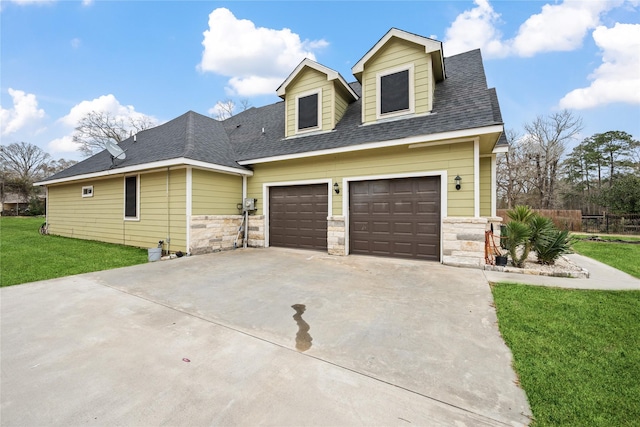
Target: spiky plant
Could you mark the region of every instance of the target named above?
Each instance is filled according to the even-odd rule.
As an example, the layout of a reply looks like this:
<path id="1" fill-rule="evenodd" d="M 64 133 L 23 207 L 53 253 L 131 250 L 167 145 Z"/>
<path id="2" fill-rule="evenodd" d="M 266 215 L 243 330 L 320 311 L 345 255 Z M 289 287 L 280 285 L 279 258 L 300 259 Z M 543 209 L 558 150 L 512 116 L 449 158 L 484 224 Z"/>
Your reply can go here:
<path id="1" fill-rule="evenodd" d="M 546 239 L 541 239 L 537 241 L 534 249 L 537 255 L 537 261 L 541 264 L 552 265 L 561 255 L 572 252 L 571 244 L 573 239 L 569 235 L 569 230 L 553 230 L 547 237 Z"/>
<path id="2" fill-rule="evenodd" d="M 534 211 L 528 206 L 524 205 L 518 205 L 511 209 L 506 212 L 508 217 L 513 221 L 517 221 L 523 223 L 528 223 L 532 216 L 536 215 Z"/>
<path id="3" fill-rule="evenodd" d="M 506 235 L 501 238 L 503 238 L 513 264 L 516 267 L 522 268 L 530 250 L 530 245 L 531 229 L 527 224 L 517 221 L 510 221 L 504 229 Z M 519 254 L 519 248 L 521 249 Z"/>

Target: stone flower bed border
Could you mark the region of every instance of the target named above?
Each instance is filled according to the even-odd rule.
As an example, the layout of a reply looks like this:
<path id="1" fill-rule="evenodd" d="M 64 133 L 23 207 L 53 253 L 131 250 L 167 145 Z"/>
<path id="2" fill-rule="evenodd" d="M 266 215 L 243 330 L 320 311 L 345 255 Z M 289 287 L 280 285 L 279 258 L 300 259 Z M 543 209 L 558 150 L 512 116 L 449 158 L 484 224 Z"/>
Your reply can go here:
<path id="1" fill-rule="evenodd" d="M 564 256 L 557 259 L 555 265 L 544 265 L 538 264 L 535 260 L 535 255 L 530 255 L 523 268 L 519 268 L 508 265 L 503 267 L 489 264 L 484 266 L 484 270 L 511 273 L 548 276 L 557 277 L 576 278 L 580 278 L 584 279 L 589 278 L 589 271 L 583 268 L 578 266 L 570 260 Z"/>

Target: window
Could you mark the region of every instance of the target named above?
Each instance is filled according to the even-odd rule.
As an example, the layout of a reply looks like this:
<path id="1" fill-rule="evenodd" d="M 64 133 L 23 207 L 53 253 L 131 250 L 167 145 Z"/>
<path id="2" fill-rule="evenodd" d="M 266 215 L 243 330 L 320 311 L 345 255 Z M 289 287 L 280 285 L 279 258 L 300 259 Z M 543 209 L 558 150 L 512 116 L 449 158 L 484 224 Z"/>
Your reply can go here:
<path id="1" fill-rule="evenodd" d="M 129 176 L 125 178 L 125 219 L 138 219 L 138 176 Z"/>
<path id="2" fill-rule="evenodd" d="M 297 131 L 305 131 L 318 129 L 320 121 L 320 106 L 321 92 L 317 92 L 297 97 Z"/>
<path id="3" fill-rule="evenodd" d="M 83 186 L 82 189 L 82 197 L 84 198 L 89 197 L 93 197 L 93 186 Z"/>
<path id="4" fill-rule="evenodd" d="M 414 108 L 413 103 L 413 67 L 402 69 L 397 69 L 378 74 L 378 118 L 382 117 L 413 112 Z"/>

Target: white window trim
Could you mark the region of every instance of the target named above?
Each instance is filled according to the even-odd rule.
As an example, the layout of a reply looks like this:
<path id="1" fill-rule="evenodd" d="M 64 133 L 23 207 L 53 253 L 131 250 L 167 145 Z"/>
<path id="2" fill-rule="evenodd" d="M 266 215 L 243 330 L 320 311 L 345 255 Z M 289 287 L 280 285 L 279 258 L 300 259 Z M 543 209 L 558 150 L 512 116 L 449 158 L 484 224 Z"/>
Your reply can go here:
<path id="1" fill-rule="evenodd" d="M 322 129 L 322 88 L 309 91 L 298 94 L 295 98 L 295 134 L 302 134 L 310 132 L 314 132 Z M 313 95 L 318 94 L 318 105 L 317 109 L 318 113 L 318 126 L 303 129 L 299 129 L 299 99 L 309 96 Z"/>
<path id="2" fill-rule="evenodd" d="M 83 186 L 82 189 L 82 197 L 84 198 L 88 198 L 93 197 L 93 185 L 89 186 Z M 85 193 L 85 190 L 89 190 L 87 191 Z"/>
<path id="3" fill-rule="evenodd" d="M 443 220 L 447 217 L 448 211 L 448 193 L 447 189 L 448 175 L 448 170 L 435 170 L 433 171 L 427 171 L 391 174 L 360 176 L 344 177 L 342 180 L 342 190 L 343 194 L 342 203 L 342 208 L 345 224 L 345 235 L 344 239 L 345 249 L 345 255 L 350 254 L 349 223 L 349 193 L 349 185 L 351 181 L 363 181 L 385 179 L 412 178 L 421 177 L 440 176 L 440 193 L 441 197 L 440 216 L 440 262 L 442 262 L 443 252 Z"/>
<path id="4" fill-rule="evenodd" d="M 285 186 L 307 185 L 312 184 L 327 184 L 328 198 L 328 208 L 327 217 L 332 216 L 332 207 L 333 203 L 332 201 L 333 195 L 332 179 L 317 179 L 281 182 L 273 182 L 263 183 L 263 210 L 265 230 L 265 242 L 264 247 L 269 247 L 269 194 L 270 187 Z"/>
<path id="5" fill-rule="evenodd" d="M 415 93 L 414 70 L 414 64 L 410 63 L 397 67 L 384 70 L 376 73 L 376 119 L 378 120 L 386 118 L 410 114 L 415 113 Z M 409 109 L 382 114 L 381 111 L 381 78 L 388 75 L 404 71 L 409 71 Z"/>
<path id="6" fill-rule="evenodd" d="M 126 221 L 140 221 L 140 174 L 132 174 L 130 175 L 125 175 L 123 178 L 123 219 Z M 131 177 L 136 177 L 136 217 L 126 217 L 126 179 Z"/>

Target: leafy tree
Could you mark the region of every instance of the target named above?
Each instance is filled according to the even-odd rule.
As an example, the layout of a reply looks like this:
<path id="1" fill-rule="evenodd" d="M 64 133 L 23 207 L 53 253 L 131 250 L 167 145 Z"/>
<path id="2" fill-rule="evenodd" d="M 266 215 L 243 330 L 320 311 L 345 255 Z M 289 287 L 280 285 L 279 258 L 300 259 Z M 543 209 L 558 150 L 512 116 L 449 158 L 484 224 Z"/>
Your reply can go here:
<path id="1" fill-rule="evenodd" d="M 155 121 L 151 118 L 142 114 L 126 117 L 114 116 L 107 112 L 91 111 L 81 118 L 77 126 L 73 135 L 73 141 L 80 144 L 80 150 L 82 154 L 88 157 L 104 149 L 108 141 L 118 144 L 133 134 L 155 126 Z"/>
<path id="2" fill-rule="evenodd" d="M 607 210 L 615 214 L 640 214 L 640 177 L 636 174 L 627 174 L 616 179 L 611 188 L 601 194 L 599 198 L 600 203 L 607 208 Z"/>

